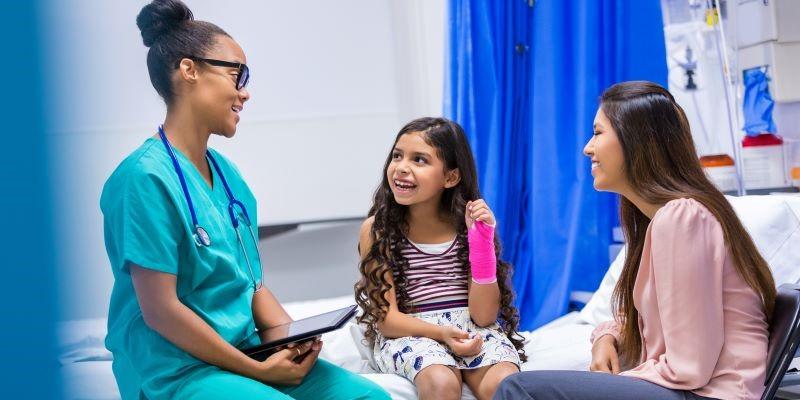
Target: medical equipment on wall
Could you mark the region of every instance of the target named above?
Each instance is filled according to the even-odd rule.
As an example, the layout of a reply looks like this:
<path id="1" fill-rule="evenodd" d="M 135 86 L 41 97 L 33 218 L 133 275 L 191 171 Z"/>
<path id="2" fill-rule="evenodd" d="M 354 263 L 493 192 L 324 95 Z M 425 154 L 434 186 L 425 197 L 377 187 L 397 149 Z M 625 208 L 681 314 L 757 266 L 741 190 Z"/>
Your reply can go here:
<path id="1" fill-rule="evenodd" d="M 701 156 L 700 161 L 701 165 L 709 178 L 721 192 L 736 192 L 738 187 L 736 171 L 734 161 L 728 154 L 718 154 L 714 155 Z"/>
<path id="2" fill-rule="evenodd" d="M 684 110 L 690 125 L 697 152 L 706 173 L 720 190 L 728 192 L 737 192 L 741 186 L 734 155 L 736 148 L 731 132 L 735 118 L 735 109 L 728 94 L 726 71 L 731 67 L 723 62 L 719 46 L 719 34 L 716 24 L 725 13 L 719 13 L 705 1 L 693 0 L 662 0 L 662 5 L 667 53 L 669 91 Z"/>
<path id="3" fill-rule="evenodd" d="M 258 291 L 262 286 L 263 282 L 256 279 L 252 268 L 250 259 L 239 229 L 239 225 L 243 224 L 249 233 L 254 246 L 257 246 L 258 241 L 253 233 L 251 220 L 243 203 L 235 198 L 216 160 L 210 152 L 206 150 L 206 156 L 216 172 L 222 183 L 229 201 L 227 208 L 232 227 L 236 233 L 238 242 L 244 256 L 252 282 L 254 290 Z M 158 131 L 160 138 L 170 157 L 179 180 L 191 215 L 193 230 L 193 240 L 198 247 L 207 247 L 212 245 L 211 238 L 205 229 L 199 224 L 192 200 L 181 168 L 164 131 L 163 126 L 159 126 Z M 259 254 L 257 259 L 260 269 L 260 273 L 263 278 L 263 267 Z"/>
<path id="4" fill-rule="evenodd" d="M 691 90 L 696 90 L 697 86 L 694 80 L 695 70 L 697 67 L 697 63 L 693 56 L 693 52 L 691 46 L 687 45 L 685 52 L 685 61 L 681 62 L 680 60 L 677 60 L 679 66 L 684 69 L 686 77 L 686 83 L 684 89 L 688 91 Z"/>
<path id="5" fill-rule="evenodd" d="M 661 0 L 668 55 L 669 89 L 687 114 L 701 162 L 707 174 L 721 190 L 745 194 L 747 189 L 759 189 L 785 187 L 790 184 L 793 165 L 788 157 L 784 142 L 794 134 L 800 139 L 800 124 L 793 123 L 796 114 L 800 118 L 800 41 L 800 1 L 786 0 L 757 1 L 753 0 Z M 757 139 L 742 139 L 745 128 L 754 128 L 747 120 L 755 121 L 762 126 L 753 136 L 760 134 L 772 135 Z M 762 111 L 769 111 L 774 99 L 779 133 L 772 118 Z M 749 97 L 748 89 L 762 86 L 769 88 Z M 738 186 L 732 190 L 730 182 L 735 177 Z M 759 84 L 747 88 L 747 79 Z"/>
<path id="6" fill-rule="evenodd" d="M 745 184 L 748 189 L 762 189 L 779 188 L 787 186 L 786 178 L 787 172 L 785 169 L 783 140 L 780 136 L 770 133 L 764 133 L 754 136 L 746 136 L 742 141 L 742 158 L 745 174 Z"/>
<path id="7" fill-rule="evenodd" d="M 784 115 L 799 112 L 788 105 L 800 100 L 800 48 L 800 3 L 795 0 L 773 0 L 769 2 L 738 0 L 737 6 L 738 24 L 737 34 L 738 56 L 744 82 L 742 107 L 744 114 L 743 129 L 747 135 L 742 142 L 742 153 L 746 186 L 752 189 L 785 187 L 791 185 L 793 170 L 791 138 L 785 141 L 784 136 L 793 132 L 800 133 L 800 128 L 784 120 L 785 125 L 777 125 L 773 119 L 773 112 L 782 109 Z"/>
<path id="8" fill-rule="evenodd" d="M 800 167 L 794 167 L 791 169 L 791 173 L 792 185 L 796 188 L 800 189 Z"/>
<path id="9" fill-rule="evenodd" d="M 685 112 L 690 124 L 699 155 L 715 154 L 725 152 L 724 144 L 713 140 L 713 132 L 720 130 L 720 124 L 724 124 L 724 110 L 719 101 L 708 96 L 720 86 L 717 70 L 713 67 L 718 61 L 707 31 L 703 29 L 699 14 L 699 8 L 684 0 L 663 0 L 665 41 L 667 54 L 668 80 L 668 88 Z"/>
<path id="10" fill-rule="evenodd" d="M 737 0 L 737 25 L 736 29 L 739 61 L 742 71 L 761 66 L 769 66 L 770 78 L 769 89 L 775 101 L 779 103 L 800 101 L 800 75 L 796 72 L 800 70 L 800 0 L 773 0 L 767 1 Z"/>
<path id="11" fill-rule="evenodd" d="M 770 93 L 768 83 L 767 67 L 758 67 L 743 71 L 744 89 L 744 97 L 742 107 L 744 118 L 744 130 L 746 135 L 742 141 L 742 159 L 744 170 L 745 186 L 750 189 L 757 189 L 778 188 L 786 186 L 786 172 L 784 163 L 783 144 L 783 139 L 777 135 L 777 129 L 772 114 L 774 106 L 774 102 Z"/>
<path id="12" fill-rule="evenodd" d="M 790 185 L 796 188 L 800 189 L 800 139 L 786 139 L 784 142 L 784 152 L 786 164 L 786 168 L 789 172 L 789 177 Z"/>

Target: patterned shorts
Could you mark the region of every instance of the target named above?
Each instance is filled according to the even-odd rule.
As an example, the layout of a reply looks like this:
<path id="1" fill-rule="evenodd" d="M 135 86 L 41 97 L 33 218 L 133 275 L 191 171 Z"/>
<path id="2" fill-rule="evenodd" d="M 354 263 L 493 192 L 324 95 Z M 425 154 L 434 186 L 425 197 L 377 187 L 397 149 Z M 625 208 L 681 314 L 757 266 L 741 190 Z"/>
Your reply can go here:
<path id="1" fill-rule="evenodd" d="M 426 367 L 432 365 L 441 365 L 453 367 L 460 369 L 473 369 L 496 364 L 500 362 L 510 362 L 520 367 L 520 359 L 516 350 L 497 324 L 484 328 L 478 327 L 471 319 L 467 308 L 455 308 L 451 309 L 419 313 L 410 315 L 429 323 L 444 326 L 454 326 L 469 333 L 479 333 L 484 339 L 483 347 L 479 354 L 469 357 L 461 357 L 452 353 L 447 346 L 427 337 L 404 337 L 393 339 L 387 339 L 378 333 L 373 353 L 377 366 L 382 373 L 394 373 L 405 377 L 413 382 L 417 374 Z"/>

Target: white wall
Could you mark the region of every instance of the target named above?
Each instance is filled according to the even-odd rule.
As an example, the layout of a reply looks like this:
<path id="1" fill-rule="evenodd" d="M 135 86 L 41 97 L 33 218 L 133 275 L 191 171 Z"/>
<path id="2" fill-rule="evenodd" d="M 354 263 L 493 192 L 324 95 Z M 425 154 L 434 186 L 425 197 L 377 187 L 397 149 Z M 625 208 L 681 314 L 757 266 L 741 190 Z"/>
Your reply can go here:
<path id="1" fill-rule="evenodd" d="M 246 104 L 235 140 L 213 139 L 211 144 L 235 161 L 259 199 L 259 225 L 364 216 L 394 135 L 407 120 L 424 115 L 440 115 L 443 82 L 444 0 L 401 0 L 277 1 L 241 0 L 222 3 L 209 0 L 187 0 L 197 19 L 213 21 L 233 36 L 244 48 L 253 76 L 249 87 L 253 98 Z M 120 161 L 150 135 L 163 120 L 164 107 L 149 82 L 145 60 L 146 54 L 134 18 L 145 2 L 104 2 L 86 1 L 54 2 L 45 10 L 53 47 L 47 57 L 55 102 L 51 108 L 59 112 L 52 151 L 55 167 L 53 176 L 58 205 L 55 223 L 62 244 L 59 248 L 61 293 L 65 319 L 105 315 L 112 281 L 103 243 L 99 197 L 104 181 Z"/>

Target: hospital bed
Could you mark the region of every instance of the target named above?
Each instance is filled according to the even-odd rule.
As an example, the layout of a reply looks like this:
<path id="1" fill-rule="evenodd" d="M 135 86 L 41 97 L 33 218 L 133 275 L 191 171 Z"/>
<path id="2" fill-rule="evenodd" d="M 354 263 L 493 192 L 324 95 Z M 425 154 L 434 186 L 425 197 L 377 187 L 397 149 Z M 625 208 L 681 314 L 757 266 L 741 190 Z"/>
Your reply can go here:
<path id="1" fill-rule="evenodd" d="M 624 251 L 620 253 L 609 268 L 598 289 L 581 311 L 567 314 L 534 331 L 522 333 L 526 340 L 525 349 L 530 359 L 523 365 L 522 370 L 564 369 L 573 370 L 586 370 L 591 359 L 589 337 L 596 324 L 611 319 L 610 299 L 613 288 L 620 273 L 624 259 Z M 770 266 L 777 284 L 800 281 L 800 196 L 745 196 L 729 199 Z M 58 354 L 65 399 L 85 400 L 120 399 L 111 368 L 112 355 L 103 346 L 106 329 L 106 319 L 88 319 L 63 322 L 59 329 Z M 394 399 L 417 399 L 416 390 L 410 382 L 399 376 L 378 373 L 368 348 L 363 341 L 363 330 L 352 321 L 342 329 L 323 336 L 324 344 L 321 357 L 372 380 L 388 390 Z M 351 295 L 317 300 L 288 303 L 284 305 L 294 319 L 353 304 Z M 474 399 L 468 388 L 464 386 L 463 399 Z"/>

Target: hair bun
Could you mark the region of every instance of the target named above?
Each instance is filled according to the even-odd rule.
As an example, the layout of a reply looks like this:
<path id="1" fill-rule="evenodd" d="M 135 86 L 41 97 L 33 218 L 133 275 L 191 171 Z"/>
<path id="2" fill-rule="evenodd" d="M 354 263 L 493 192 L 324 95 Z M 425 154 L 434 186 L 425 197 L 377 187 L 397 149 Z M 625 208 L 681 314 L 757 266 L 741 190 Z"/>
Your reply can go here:
<path id="1" fill-rule="evenodd" d="M 148 47 L 152 46 L 159 37 L 173 29 L 181 23 L 185 21 L 195 20 L 191 11 L 181 0 L 153 0 L 151 3 L 143 7 L 136 19 L 137 26 L 140 30 L 144 45 Z"/>

